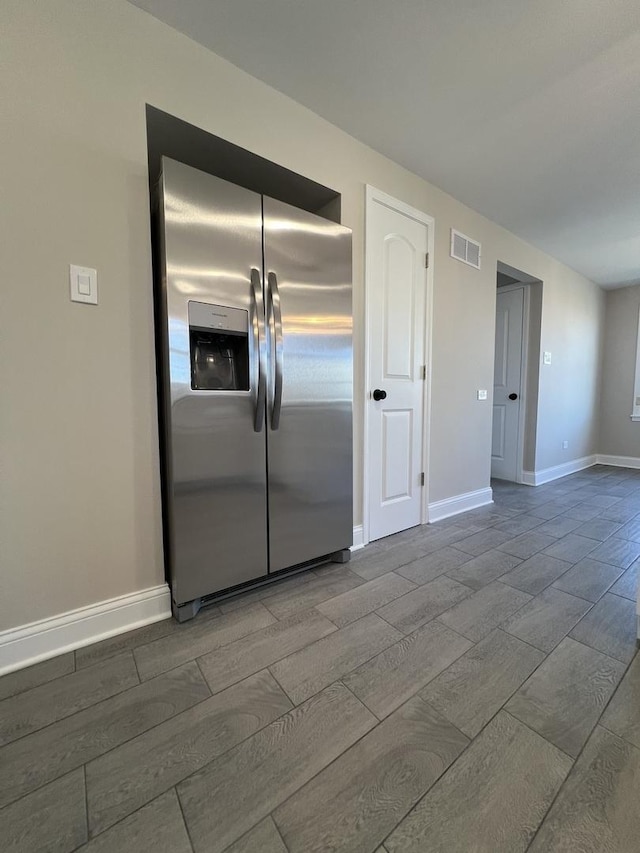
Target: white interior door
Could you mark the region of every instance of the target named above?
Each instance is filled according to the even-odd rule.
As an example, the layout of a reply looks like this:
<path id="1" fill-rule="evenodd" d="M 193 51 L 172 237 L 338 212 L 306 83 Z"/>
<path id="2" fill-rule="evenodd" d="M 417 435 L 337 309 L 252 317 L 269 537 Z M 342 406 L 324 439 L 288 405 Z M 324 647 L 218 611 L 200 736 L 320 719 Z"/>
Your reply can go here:
<path id="1" fill-rule="evenodd" d="M 517 481 L 518 459 L 518 434 L 520 418 L 524 300 L 524 288 L 517 288 L 506 291 L 499 289 L 497 294 L 492 437 L 491 477 L 512 481 Z"/>
<path id="2" fill-rule="evenodd" d="M 369 540 L 375 540 L 418 524 L 422 521 L 423 439 L 424 399 L 427 256 L 429 241 L 429 225 L 373 199 L 367 207 L 367 284 L 369 352 L 368 427 L 368 478 Z"/>

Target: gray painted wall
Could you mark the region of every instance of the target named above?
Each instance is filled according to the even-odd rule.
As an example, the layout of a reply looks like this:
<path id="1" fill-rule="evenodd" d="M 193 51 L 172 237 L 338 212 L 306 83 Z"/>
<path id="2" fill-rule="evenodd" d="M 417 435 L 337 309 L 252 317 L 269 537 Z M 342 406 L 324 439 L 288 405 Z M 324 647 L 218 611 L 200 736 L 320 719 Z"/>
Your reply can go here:
<path id="1" fill-rule="evenodd" d="M 630 417 L 632 409 L 638 327 L 638 313 L 640 309 L 640 285 L 606 292 L 606 315 L 600 436 L 600 453 L 638 458 L 640 454 L 640 422 L 631 422 Z"/>

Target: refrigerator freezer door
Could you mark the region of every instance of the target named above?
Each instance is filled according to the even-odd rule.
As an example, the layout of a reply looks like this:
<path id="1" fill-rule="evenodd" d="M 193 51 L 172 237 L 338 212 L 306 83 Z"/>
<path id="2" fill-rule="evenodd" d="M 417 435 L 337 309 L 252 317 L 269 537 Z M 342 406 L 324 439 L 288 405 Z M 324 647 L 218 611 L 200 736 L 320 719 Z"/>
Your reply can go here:
<path id="1" fill-rule="evenodd" d="M 266 434 L 262 417 L 256 418 L 260 370 L 258 338 L 263 325 L 261 196 L 177 162 L 164 158 L 160 215 L 164 221 L 162 255 L 164 286 L 165 372 L 165 454 L 166 458 L 165 495 L 173 598 L 177 605 L 267 574 Z M 238 365 L 225 368 L 232 377 L 236 368 L 245 370 L 247 351 L 249 366 L 249 390 L 199 390 L 198 382 L 192 382 L 192 356 L 199 360 L 221 361 L 220 373 L 229 359 L 238 358 Z M 247 317 L 233 333 L 244 335 L 245 349 L 239 338 L 216 341 L 192 311 L 190 341 L 189 302 L 205 315 L 210 305 L 211 325 L 226 330 L 232 318 Z M 220 382 L 217 387 L 246 387 L 246 381 Z M 200 337 L 204 339 L 195 355 L 191 351 Z"/>
<path id="2" fill-rule="evenodd" d="M 275 571 L 347 548 L 352 542 L 352 344 L 351 230 L 264 196 L 265 279 L 270 351 L 270 382 L 267 417 L 268 437 L 270 571 Z"/>

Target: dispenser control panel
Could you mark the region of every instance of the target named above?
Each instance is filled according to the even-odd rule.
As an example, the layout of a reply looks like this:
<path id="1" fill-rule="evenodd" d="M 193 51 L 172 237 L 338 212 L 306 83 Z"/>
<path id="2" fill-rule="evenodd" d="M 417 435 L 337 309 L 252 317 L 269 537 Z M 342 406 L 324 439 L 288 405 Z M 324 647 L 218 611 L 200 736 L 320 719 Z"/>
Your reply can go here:
<path id="1" fill-rule="evenodd" d="M 218 330 L 233 334 L 248 334 L 248 314 L 247 310 L 214 304 L 189 301 L 188 306 L 188 314 L 189 326 L 193 328 Z"/>

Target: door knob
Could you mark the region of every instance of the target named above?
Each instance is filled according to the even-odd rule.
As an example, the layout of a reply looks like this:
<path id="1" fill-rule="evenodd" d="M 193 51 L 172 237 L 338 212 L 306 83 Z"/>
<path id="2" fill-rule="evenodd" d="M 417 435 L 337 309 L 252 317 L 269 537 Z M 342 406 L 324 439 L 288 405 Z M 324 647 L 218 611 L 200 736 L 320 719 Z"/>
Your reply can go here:
<path id="1" fill-rule="evenodd" d="M 375 389 L 372 396 L 375 401 L 380 401 L 386 399 L 387 395 L 386 391 L 385 391 L 381 389 Z"/>
<path id="2" fill-rule="evenodd" d="M 513 401 L 517 399 L 518 397 L 517 393 L 511 392 L 508 396 L 509 399 Z"/>

